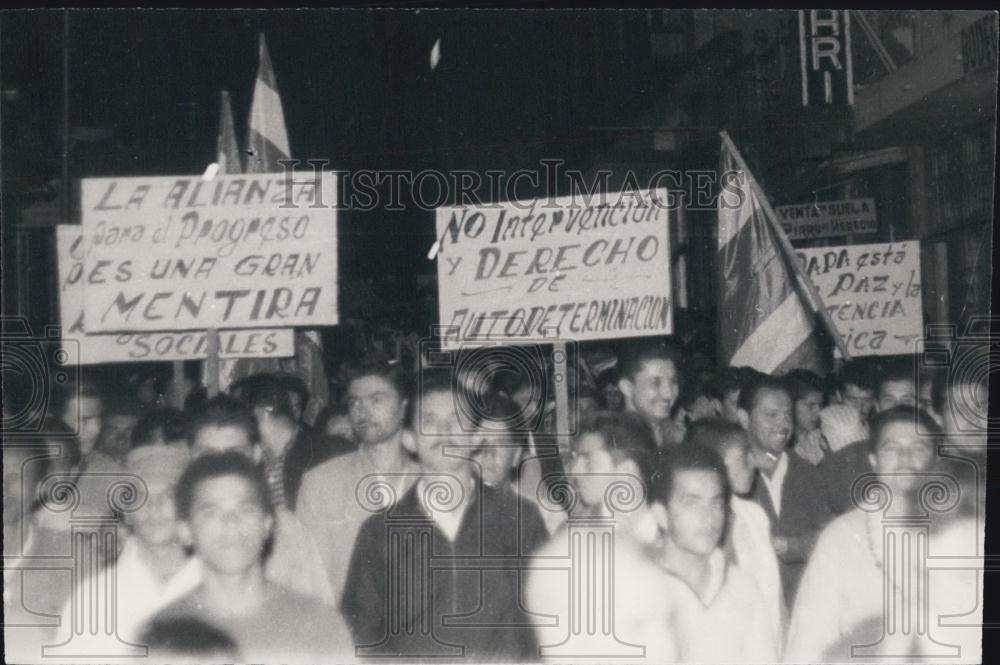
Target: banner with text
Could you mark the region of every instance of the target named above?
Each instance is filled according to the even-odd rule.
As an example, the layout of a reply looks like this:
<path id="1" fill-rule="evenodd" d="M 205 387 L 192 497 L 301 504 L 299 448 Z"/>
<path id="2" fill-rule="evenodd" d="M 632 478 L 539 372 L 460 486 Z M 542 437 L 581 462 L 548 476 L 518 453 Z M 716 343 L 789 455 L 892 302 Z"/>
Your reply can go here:
<path id="1" fill-rule="evenodd" d="M 87 286 L 84 295 L 89 331 L 164 331 L 215 328 L 279 327 L 329 325 L 337 324 L 336 175 L 323 173 L 220 175 L 210 180 L 191 176 L 85 179 L 82 183 L 82 208 Z"/>
<path id="2" fill-rule="evenodd" d="M 59 225 L 57 229 L 57 244 L 61 331 L 64 351 L 76 362 L 83 364 L 147 361 L 200 360 L 207 356 L 206 331 L 167 332 L 111 333 L 86 334 L 84 318 L 84 293 L 87 276 L 84 266 L 83 234 L 82 227 L 77 225 Z M 291 357 L 294 353 L 293 329 L 260 328 L 262 329 L 220 330 L 220 358 L 253 357 Z"/>
<path id="3" fill-rule="evenodd" d="M 673 325 L 667 190 L 644 190 L 593 196 L 590 202 L 580 196 L 464 207 L 446 207 L 437 209 L 439 300 L 441 325 L 454 327 L 446 342 L 449 349 L 466 340 L 486 339 L 514 343 L 536 342 L 546 336 L 574 341 L 671 334 Z"/>
<path id="4" fill-rule="evenodd" d="M 916 341 L 923 333 L 920 251 L 919 241 L 896 243 L 857 245 L 797 250 L 798 259 L 815 285 L 832 319 L 851 354 L 856 356 L 905 354 L 914 353 Z"/>
<path id="5" fill-rule="evenodd" d="M 792 241 L 877 233 L 878 229 L 875 202 L 873 198 L 854 199 L 791 205 L 776 206 L 775 211 L 788 238 Z"/>

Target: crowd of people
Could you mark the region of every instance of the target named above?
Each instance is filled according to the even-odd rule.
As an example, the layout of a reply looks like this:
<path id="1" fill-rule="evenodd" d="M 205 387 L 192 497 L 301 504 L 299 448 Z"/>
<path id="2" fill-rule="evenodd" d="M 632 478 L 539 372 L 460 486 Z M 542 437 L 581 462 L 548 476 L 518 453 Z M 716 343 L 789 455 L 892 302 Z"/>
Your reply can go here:
<path id="1" fill-rule="evenodd" d="M 928 571 L 932 557 L 975 558 L 983 555 L 987 387 L 981 377 L 922 373 L 912 358 L 850 360 L 826 378 L 800 368 L 775 377 L 748 368 L 698 369 L 665 343 L 633 343 L 614 361 L 614 381 L 571 385 L 568 432 L 560 432 L 551 394 L 524 377 L 425 367 L 415 376 L 377 354 L 352 360 L 344 367 L 345 394 L 310 424 L 301 417 L 310 397 L 299 379 L 255 374 L 215 397 L 193 394 L 182 410 L 112 391 L 86 379 L 62 389 L 35 437 L 10 436 L 4 444 L 4 614 L 7 660 L 194 662 L 533 661 L 576 662 L 585 657 L 634 662 L 813 662 L 938 656 L 980 662 L 982 572 L 974 566 Z"/>

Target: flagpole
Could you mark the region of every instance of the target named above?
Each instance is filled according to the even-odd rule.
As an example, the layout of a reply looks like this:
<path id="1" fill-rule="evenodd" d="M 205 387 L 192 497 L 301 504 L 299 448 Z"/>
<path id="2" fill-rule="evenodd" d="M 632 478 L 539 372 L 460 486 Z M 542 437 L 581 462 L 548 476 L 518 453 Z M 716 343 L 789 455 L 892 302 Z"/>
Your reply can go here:
<path id="1" fill-rule="evenodd" d="M 725 130 L 719 132 L 722 139 L 724 146 L 730 150 L 739 168 L 745 173 L 749 185 L 760 201 L 764 211 L 766 219 L 777 237 L 786 259 L 791 265 L 803 286 L 808 290 L 814 309 L 818 313 L 828 329 L 845 361 L 851 359 L 850 354 L 812 281 L 803 270 L 786 235 L 783 230 L 766 196 L 743 159 L 741 154 Z"/>

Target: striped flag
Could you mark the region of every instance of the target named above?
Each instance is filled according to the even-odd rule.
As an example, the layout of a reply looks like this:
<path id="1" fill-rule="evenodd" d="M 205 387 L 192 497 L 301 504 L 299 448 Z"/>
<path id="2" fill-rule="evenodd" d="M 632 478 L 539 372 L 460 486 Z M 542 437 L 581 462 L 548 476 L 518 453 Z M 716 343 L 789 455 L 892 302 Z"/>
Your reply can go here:
<path id="1" fill-rule="evenodd" d="M 783 232 L 780 225 L 769 223 L 765 206 L 760 199 L 751 174 L 741 168 L 733 146 L 726 136 L 723 142 L 719 177 L 731 174 L 718 201 L 719 329 L 720 364 L 734 367 L 747 366 L 769 374 L 781 374 L 792 368 L 823 369 L 823 355 L 819 348 L 814 318 L 789 262 L 797 259 L 787 255 L 777 234 Z"/>
<path id="2" fill-rule="evenodd" d="M 285 167 L 279 161 L 291 157 L 282 104 L 264 36 L 261 32 L 259 40 L 259 66 L 250 113 L 247 143 L 247 173 L 282 173 Z M 310 401 L 304 413 L 304 419 L 311 424 L 329 401 L 329 389 L 327 381 L 321 339 L 318 330 L 296 330 L 294 344 L 295 356 L 287 359 L 262 358 L 252 359 L 240 359 L 227 377 L 231 382 L 258 373 L 287 373 L 296 375 L 304 381 L 310 392 Z"/>
<path id="3" fill-rule="evenodd" d="M 247 143 L 248 158 L 247 173 L 279 172 L 283 169 L 280 160 L 289 159 L 291 154 L 281 99 L 277 89 L 276 80 L 263 33 L 259 36 L 259 66 L 250 113 Z"/>

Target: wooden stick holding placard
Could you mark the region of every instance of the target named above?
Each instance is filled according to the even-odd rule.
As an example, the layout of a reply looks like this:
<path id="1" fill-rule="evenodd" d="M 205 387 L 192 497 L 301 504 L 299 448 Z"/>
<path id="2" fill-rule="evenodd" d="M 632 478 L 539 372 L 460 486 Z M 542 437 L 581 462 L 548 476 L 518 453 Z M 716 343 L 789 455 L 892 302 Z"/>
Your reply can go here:
<path id="1" fill-rule="evenodd" d="M 560 450 L 567 450 L 569 446 L 570 419 L 568 387 L 567 355 L 567 346 L 565 341 L 555 341 L 553 345 L 554 387 L 555 392 L 556 412 L 557 440 Z"/>
<path id="2" fill-rule="evenodd" d="M 219 332 L 217 328 L 208 328 L 206 332 L 207 350 L 207 354 L 205 364 L 205 380 L 208 397 L 212 398 L 218 395 L 220 391 L 220 362 L 219 353 L 220 347 Z"/>
<path id="3" fill-rule="evenodd" d="M 170 393 L 169 397 L 171 405 L 180 410 L 183 410 L 185 393 L 184 386 L 184 360 L 176 360 L 172 362 L 172 381 L 170 385 Z"/>
<path id="4" fill-rule="evenodd" d="M 799 263 L 792 247 L 780 224 L 776 215 L 762 189 L 747 166 L 740 153 L 726 131 L 720 131 L 720 135 L 724 144 L 731 152 L 737 164 L 747 178 L 748 184 L 761 203 L 767 220 L 771 226 L 788 263 L 789 263 L 802 284 L 808 291 L 815 311 L 819 314 L 845 360 L 850 360 L 851 356 L 832 319 L 823 305 L 823 302 L 812 281 L 806 274 Z"/>

